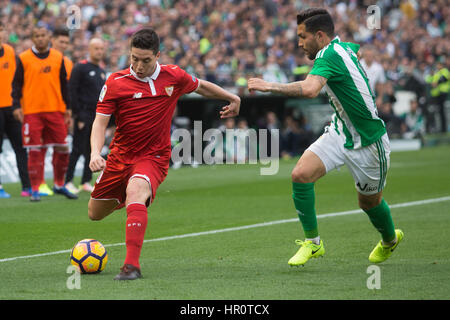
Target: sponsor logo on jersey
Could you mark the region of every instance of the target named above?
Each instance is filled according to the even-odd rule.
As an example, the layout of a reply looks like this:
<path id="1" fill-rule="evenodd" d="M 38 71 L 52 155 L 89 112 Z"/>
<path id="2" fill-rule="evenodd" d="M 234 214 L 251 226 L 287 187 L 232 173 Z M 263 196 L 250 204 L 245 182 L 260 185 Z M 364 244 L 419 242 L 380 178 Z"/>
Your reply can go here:
<path id="1" fill-rule="evenodd" d="M 363 187 L 360 182 L 356 182 L 358 183 L 356 184 L 358 188 L 362 191 L 368 192 L 375 191 L 379 188 L 378 187 L 373 185 L 369 185 L 366 183 Z"/>
<path id="2" fill-rule="evenodd" d="M 50 73 L 51 71 L 51 66 L 45 66 L 41 68 L 40 72 L 43 73 Z"/>
<path id="3" fill-rule="evenodd" d="M 133 98 L 138 99 L 142 97 L 142 92 L 136 92 L 138 93 L 134 93 Z"/>
<path id="4" fill-rule="evenodd" d="M 102 102 L 103 102 L 104 97 L 105 97 L 107 89 L 107 85 L 105 84 L 102 88 L 102 89 L 99 96 L 99 101 Z"/>

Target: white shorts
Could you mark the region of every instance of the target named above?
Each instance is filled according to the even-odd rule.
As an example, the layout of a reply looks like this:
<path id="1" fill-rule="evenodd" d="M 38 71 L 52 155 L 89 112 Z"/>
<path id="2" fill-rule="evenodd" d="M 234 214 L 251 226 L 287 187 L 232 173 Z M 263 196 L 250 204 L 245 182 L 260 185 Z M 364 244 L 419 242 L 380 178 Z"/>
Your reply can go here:
<path id="1" fill-rule="evenodd" d="M 384 134 L 378 141 L 368 146 L 358 149 L 344 149 L 345 137 L 339 134 L 329 126 L 325 131 L 308 149 L 317 155 L 325 165 L 327 173 L 332 170 L 340 167 L 345 164 L 350 171 L 355 182 L 355 186 L 358 192 L 364 195 L 371 195 L 382 191 L 386 183 L 386 177 L 390 162 L 390 149 L 388 135 Z"/>

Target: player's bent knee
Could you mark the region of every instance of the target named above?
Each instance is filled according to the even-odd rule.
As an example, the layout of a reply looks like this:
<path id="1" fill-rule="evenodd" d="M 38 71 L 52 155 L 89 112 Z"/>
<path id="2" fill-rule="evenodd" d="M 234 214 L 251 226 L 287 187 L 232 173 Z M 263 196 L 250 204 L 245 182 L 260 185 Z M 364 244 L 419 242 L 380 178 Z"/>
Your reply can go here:
<path id="1" fill-rule="evenodd" d="M 367 211 L 379 205 L 379 202 L 369 201 L 359 201 L 359 206 L 362 210 Z"/>
<path id="2" fill-rule="evenodd" d="M 89 219 L 93 221 L 97 221 L 101 220 L 114 211 L 118 204 L 117 201 L 113 200 L 109 201 L 108 200 L 102 201 L 100 200 L 90 199 L 88 205 L 88 215 Z"/>
<path id="3" fill-rule="evenodd" d="M 358 198 L 359 206 L 361 209 L 366 211 L 371 209 L 377 206 L 381 203 L 382 198 L 382 194 L 380 191 L 379 193 L 371 195 L 364 195 L 360 193 L 358 193 Z"/>
<path id="4" fill-rule="evenodd" d="M 93 210 L 92 209 L 91 207 L 88 207 L 88 216 L 90 220 L 94 221 L 98 221 L 102 219 L 103 217 L 99 215 Z"/>
<path id="5" fill-rule="evenodd" d="M 98 214 L 98 210 L 96 210 L 95 205 L 94 206 L 90 200 L 88 207 L 88 216 L 90 220 L 94 221 L 98 221 L 102 219 L 103 219 L 104 216 Z"/>
<path id="6" fill-rule="evenodd" d="M 307 150 L 302 156 L 294 168 L 291 174 L 292 181 L 296 183 L 313 183 L 326 174 L 326 170 L 325 166 L 320 158 L 312 152 Z"/>
<path id="7" fill-rule="evenodd" d="M 94 211 L 88 210 L 88 216 L 90 220 L 94 221 L 98 221 L 103 219 L 103 216 L 100 216 L 93 212 Z"/>
<path id="8" fill-rule="evenodd" d="M 292 172 L 291 174 L 292 182 L 301 183 L 310 183 L 315 182 L 312 174 L 305 170 L 301 167 L 295 167 Z"/>
<path id="9" fill-rule="evenodd" d="M 138 202 L 142 202 L 142 203 L 146 202 L 149 197 L 151 197 L 151 191 L 150 184 L 146 179 L 137 177 L 131 179 L 130 182 L 127 187 L 126 191 L 127 203 Z"/>

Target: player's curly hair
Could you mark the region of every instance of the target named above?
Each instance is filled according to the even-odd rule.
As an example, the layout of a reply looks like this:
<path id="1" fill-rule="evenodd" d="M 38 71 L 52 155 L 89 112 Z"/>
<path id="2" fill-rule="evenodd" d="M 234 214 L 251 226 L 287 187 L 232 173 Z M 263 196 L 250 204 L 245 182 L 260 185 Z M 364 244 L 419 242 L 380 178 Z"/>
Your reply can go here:
<path id="1" fill-rule="evenodd" d="M 297 25 L 304 24 L 307 32 L 314 33 L 318 31 L 322 31 L 330 37 L 334 37 L 334 24 L 331 16 L 327 10 L 322 8 L 309 8 L 300 12 L 297 16 Z"/>
<path id="2" fill-rule="evenodd" d="M 155 55 L 159 52 L 160 42 L 159 37 L 155 31 L 153 29 L 149 28 L 143 28 L 133 34 L 131 40 L 131 44 L 130 42 L 131 47 L 148 50 L 152 50 Z"/>

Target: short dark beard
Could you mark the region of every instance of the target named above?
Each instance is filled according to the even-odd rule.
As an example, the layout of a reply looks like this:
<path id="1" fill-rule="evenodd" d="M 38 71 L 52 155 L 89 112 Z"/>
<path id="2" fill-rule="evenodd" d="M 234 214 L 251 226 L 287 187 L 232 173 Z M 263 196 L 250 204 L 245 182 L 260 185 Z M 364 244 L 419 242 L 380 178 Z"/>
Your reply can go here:
<path id="1" fill-rule="evenodd" d="M 320 50 L 314 50 L 314 52 L 309 51 L 307 52 L 307 56 L 310 60 L 314 60 L 317 54 Z"/>
<path id="2" fill-rule="evenodd" d="M 314 60 L 316 56 L 317 52 L 316 54 L 308 53 L 307 52 L 307 56 L 310 60 Z"/>

